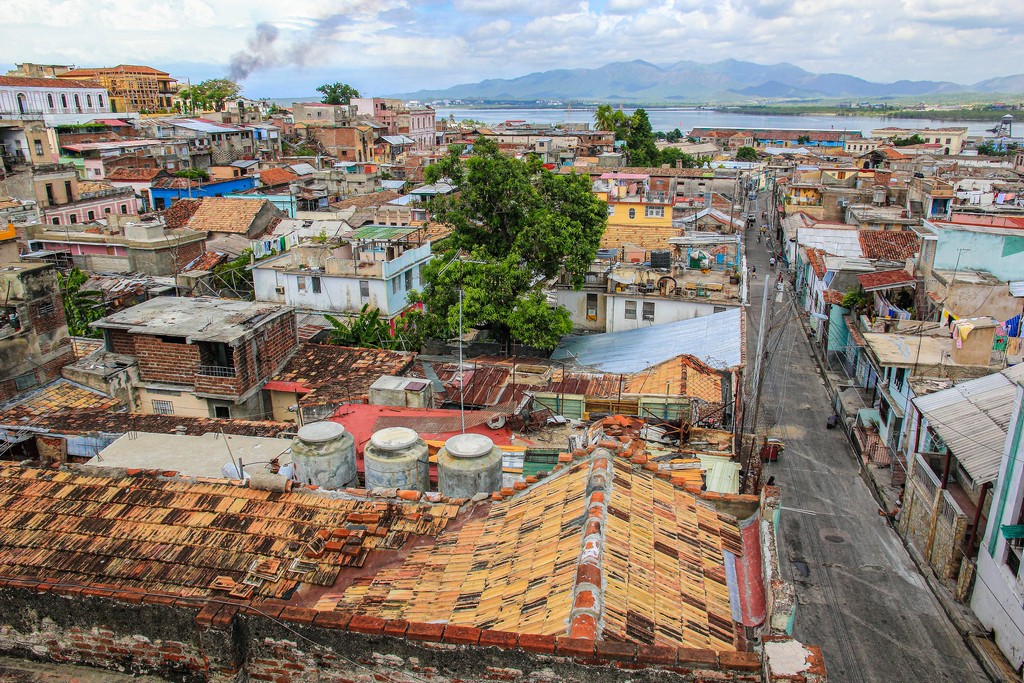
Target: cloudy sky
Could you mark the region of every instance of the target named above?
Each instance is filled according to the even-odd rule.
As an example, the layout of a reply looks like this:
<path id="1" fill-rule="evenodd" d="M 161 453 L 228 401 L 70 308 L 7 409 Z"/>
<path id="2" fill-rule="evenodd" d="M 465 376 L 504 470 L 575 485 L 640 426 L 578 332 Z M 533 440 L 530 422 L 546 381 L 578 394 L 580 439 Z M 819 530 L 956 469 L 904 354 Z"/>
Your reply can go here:
<path id="1" fill-rule="evenodd" d="M 0 68 L 19 62 L 70 63 L 82 66 L 140 63 L 163 68 L 181 80 L 225 75 L 233 63 L 248 96 L 261 97 L 308 95 L 322 82 L 341 80 L 365 93 L 383 94 L 441 87 L 493 77 L 512 77 L 547 69 L 598 66 L 613 61 L 643 59 L 660 65 L 685 60 L 708 62 L 729 58 L 763 63 L 789 62 L 811 71 L 847 73 L 871 80 L 926 79 L 969 83 L 1024 71 L 1024 14 L 1019 0 L 638 0 L 204 0 L 22 0 L 7 5 L 0 29 Z"/>

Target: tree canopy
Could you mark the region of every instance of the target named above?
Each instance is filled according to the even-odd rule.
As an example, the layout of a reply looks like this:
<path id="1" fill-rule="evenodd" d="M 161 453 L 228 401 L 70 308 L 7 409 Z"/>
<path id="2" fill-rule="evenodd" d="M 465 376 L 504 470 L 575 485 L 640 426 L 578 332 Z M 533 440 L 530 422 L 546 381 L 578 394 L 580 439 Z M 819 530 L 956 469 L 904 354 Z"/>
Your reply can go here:
<path id="1" fill-rule="evenodd" d="M 736 161 L 754 162 L 758 161 L 759 157 L 755 148 L 748 146 L 742 146 L 737 150 L 736 157 Z"/>
<path id="2" fill-rule="evenodd" d="M 630 120 L 629 132 L 627 138 L 627 149 L 629 156 L 629 162 L 631 166 L 645 167 L 658 165 L 659 153 L 655 143 L 651 125 L 646 112 L 642 107 L 635 111 Z"/>
<path id="3" fill-rule="evenodd" d="M 209 79 L 187 88 L 181 89 L 178 93 L 179 98 L 188 103 L 187 109 L 213 109 L 220 112 L 227 101 L 237 98 L 243 90 L 240 85 L 227 79 Z"/>
<path id="4" fill-rule="evenodd" d="M 677 162 L 681 162 L 680 168 L 697 168 L 702 165 L 701 160 L 676 148 L 667 147 L 659 151 L 658 160 L 659 164 L 666 164 L 672 167 L 676 167 Z"/>
<path id="5" fill-rule="evenodd" d="M 346 83 L 336 82 L 332 84 L 324 84 L 316 88 L 317 92 L 322 94 L 321 102 L 325 104 L 338 105 L 346 105 L 350 103 L 351 99 L 360 97 L 359 91 Z"/>
<path id="6" fill-rule="evenodd" d="M 451 148 L 447 157 L 425 169 L 427 183 L 446 178 L 459 187 L 459 194 L 434 200 L 433 218 L 454 228 L 446 243 L 448 250 L 424 269 L 424 290 L 417 295 L 427 310 L 418 323 L 428 336 L 449 337 L 458 329 L 460 287 L 463 292 L 463 328 L 484 327 L 492 330 L 500 337 L 543 348 L 553 348 L 572 327 L 567 310 L 549 306 L 542 290 L 544 283 L 563 274 L 574 287 L 581 288 L 607 222 L 606 205 L 592 194 L 588 175 L 550 173 L 535 157 L 520 160 L 502 155 L 493 141 L 480 137 L 474 144 L 472 155 L 463 161 L 458 147 Z"/>
<path id="7" fill-rule="evenodd" d="M 611 131 L 615 133 L 616 140 L 625 140 L 629 134 L 631 118 L 626 116 L 621 110 L 614 110 L 609 104 L 601 104 L 595 110 L 594 118 L 596 128 L 600 130 Z"/>

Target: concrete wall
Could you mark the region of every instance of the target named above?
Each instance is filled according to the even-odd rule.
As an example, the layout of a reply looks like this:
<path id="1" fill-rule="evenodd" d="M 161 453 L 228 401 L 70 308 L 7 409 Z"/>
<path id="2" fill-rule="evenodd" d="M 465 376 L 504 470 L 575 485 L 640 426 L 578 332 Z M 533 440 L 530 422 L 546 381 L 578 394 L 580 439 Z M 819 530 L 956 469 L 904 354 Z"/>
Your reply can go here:
<path id="1" fill-rule="evenodd" d="M 1024 236 L 1017 231 L 1005 231 L 1006 234 L 990 234 L 959 229 L 953 230 L 940 228 L 931 223 L 926 223 L 926 227 L 930 227 L 938 233 L 938 241 L 932 268 L 938 270 L 973 270 L 987 272 L 1004 281 L 1019 280 L 1024 279 Z"/>
<path id="2" fill-rule="evenodd" d="M 157 414 L 152 401 L 154 400 L 171 402 L 173 409 L 173 414 L 191 417 L 211 417 L 211 412 L 206 399 L 198 398 L 189 391 L 173 392 L 161 389 L 156 393 L 146 386 L 136 386 L 136 393 L 137 405 L 143 414 Z"/>
<path id="3" fill-rule="evenodd" d="M 647 298 L 623 295 L 605 295 L 607 299 L 606 306 L 606 332 L 616 332 L 706 316 L 727 308 L 736 307 L 723 304 L 706 303 L 701 299 L 664 299 L 653 297 Z M 643 320 L 644 302 L 654 303 L 654 321 Z M 636 319 L 626 319 L 626 301 L 636 302 Z"/>
<path id="4" fill-rule="evenodd" d="M 320 273 L 321 290 L 319 294 L 313 292 L 312 273 L 299 274 L 279 271 L 267 268 L 257 268 L 253 270 L 256 300 L 288 304 L 302 310 L 320 311 L 335 313 L 358 313 L 364 304 L 379 309 L 384 317 L 392 317 L 402 312 L 407 305 L 407 291 L 404 286 L 404 271 L 396 276 L 400 281 L 400 289 L 396 294 L 392 290 L 392 279 L 365 279 L 369 288 L 369 297 L 360 297 L 360 277 L 338 277 Z M 421 288 L 420 272 L 421 265 L 413 266 L 413 289 Z M 304 281 L 304 291 L 299 288 L 299 278 Z M 276 287 L 284 287 L 284 294 L 277 293 Z"/>
<path id="5" fill-rule="evenodd" d="M 574 330 L 581 330 L 599 332 L 606 332 L 607 300 L 604 291 L 593 291 L 575 290 L 559 288 L 556 292 L 556 298 L 558 305 L 566 308 L 570 315 Z M 595 319 L 587 320 L 587 293 L 597 294 L 597 314 Z"/>

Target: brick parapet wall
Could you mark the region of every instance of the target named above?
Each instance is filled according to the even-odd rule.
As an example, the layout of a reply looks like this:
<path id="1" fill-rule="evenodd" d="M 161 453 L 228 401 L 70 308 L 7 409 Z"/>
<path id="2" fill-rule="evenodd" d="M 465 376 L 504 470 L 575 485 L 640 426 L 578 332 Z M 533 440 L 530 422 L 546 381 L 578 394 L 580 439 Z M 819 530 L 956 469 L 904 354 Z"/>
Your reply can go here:
<path id="1" fill-rule="evenodd" d="M 27 579 L 4 579 L 0 581 L 0 597 L 9 616 L 0 631 L 0 653 L 27 658 L 88 665 L 159 676 L 178 681 L 264 681 L 358 681 L 371 680 L 452 682 L 457 681 L 574 681 L 599 683 L 625 681 L 717 681 L 752 682 L 764 680 L 761 657 L 756 653 L 728 652 L 501 632 L 454 625 L 418 623 L 312 610 L 273 599 L 254 607 L 235 602 L 215 600 L 206 601 L 93 586 L 85 586 Z"/>
<path id="2" fill-rule="evenodd" d="M 134 335 L 134 354 L 137 358 L 141 378 L 145 381 L 160 382 L 190 386 L 194 383 L 196 371 L 200 364 L 199 348 L 193 344 L 164 342 L 159 337 L 150 335 Z"/>

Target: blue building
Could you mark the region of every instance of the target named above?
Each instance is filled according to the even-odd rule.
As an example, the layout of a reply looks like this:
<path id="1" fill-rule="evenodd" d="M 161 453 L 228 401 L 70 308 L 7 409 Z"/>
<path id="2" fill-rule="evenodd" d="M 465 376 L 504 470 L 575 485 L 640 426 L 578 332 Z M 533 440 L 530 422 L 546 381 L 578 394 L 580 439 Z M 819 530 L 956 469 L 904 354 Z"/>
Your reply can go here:
<path id="1" fill-rule="evenodd" d="M 252 177 L 243 177 L 220 181 L 197 181 L 184 178 L 173 177 L 156 181 L 150 191 L 154 209 L 159 210 L 165 209 L 178 200 L 211 197 L 221 197 L 256 187 L 256 179 Z"/>

